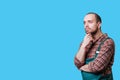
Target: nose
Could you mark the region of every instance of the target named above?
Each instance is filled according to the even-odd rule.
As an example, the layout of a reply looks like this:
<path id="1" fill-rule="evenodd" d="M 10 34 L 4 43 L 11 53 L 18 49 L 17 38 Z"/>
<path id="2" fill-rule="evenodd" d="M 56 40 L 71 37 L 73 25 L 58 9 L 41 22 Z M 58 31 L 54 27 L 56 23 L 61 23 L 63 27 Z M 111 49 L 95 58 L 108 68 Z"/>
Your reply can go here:
<path id="1" fill-rule="evenodd" d="M 85 29 L 88 28 L 88 23 L 84 23 L 84 27 Z"/>

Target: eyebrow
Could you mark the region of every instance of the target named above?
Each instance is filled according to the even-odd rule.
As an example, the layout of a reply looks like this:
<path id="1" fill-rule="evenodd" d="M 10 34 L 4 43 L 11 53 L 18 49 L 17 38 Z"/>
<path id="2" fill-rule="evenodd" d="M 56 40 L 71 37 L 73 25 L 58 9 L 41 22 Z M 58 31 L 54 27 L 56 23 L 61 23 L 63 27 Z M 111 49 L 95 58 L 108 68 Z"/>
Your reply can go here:
<path id="1" fill-rule="evenodd" d="M 89 22 L 94 21 L 92 20 L 86 20 Z M 86 21 L 83 21 L 84 24 Z"/>

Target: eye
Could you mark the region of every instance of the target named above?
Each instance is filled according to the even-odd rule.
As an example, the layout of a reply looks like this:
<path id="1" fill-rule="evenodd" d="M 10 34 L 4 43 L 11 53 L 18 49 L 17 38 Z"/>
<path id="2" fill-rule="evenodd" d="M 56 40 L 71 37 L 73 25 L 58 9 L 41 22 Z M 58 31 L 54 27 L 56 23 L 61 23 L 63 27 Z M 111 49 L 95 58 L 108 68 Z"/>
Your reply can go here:
<path id="1" fill-rule="evenodd" d="M 87 22 L 92 23 L 94 22 L 90 20 Z"/>

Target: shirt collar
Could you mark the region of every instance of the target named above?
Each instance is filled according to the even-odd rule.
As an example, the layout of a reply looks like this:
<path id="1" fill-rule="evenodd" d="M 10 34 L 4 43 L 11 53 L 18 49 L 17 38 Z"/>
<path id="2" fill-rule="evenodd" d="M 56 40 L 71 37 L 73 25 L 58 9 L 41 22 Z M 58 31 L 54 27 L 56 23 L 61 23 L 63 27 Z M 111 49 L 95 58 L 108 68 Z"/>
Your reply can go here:
<path id="1" fill-rule="evenodd" d="M 94 43 L 98 41 L 102 41 L 103 39 L 108 37 L 107 33 L 104 34 L 99 37 L 99 38 L 94 41 Z"/>

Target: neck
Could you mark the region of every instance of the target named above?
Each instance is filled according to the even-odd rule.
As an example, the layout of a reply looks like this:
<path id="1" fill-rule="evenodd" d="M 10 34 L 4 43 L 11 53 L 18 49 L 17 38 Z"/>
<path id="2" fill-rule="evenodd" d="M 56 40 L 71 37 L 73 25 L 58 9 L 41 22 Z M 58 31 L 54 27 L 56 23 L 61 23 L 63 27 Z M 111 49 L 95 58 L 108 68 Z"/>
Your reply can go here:
<path id="1" fill-rule="evenodd" d="M 93 35 L 94 42 L 96 40 L 104 34 L 99 30 L 94 34 Z"/>

